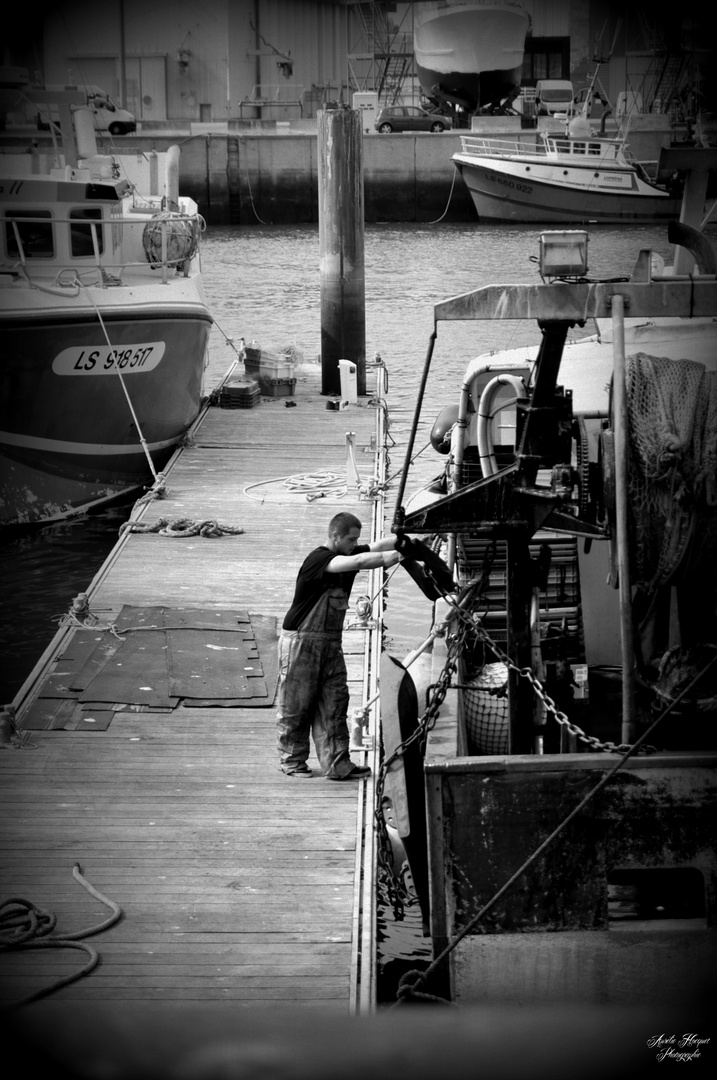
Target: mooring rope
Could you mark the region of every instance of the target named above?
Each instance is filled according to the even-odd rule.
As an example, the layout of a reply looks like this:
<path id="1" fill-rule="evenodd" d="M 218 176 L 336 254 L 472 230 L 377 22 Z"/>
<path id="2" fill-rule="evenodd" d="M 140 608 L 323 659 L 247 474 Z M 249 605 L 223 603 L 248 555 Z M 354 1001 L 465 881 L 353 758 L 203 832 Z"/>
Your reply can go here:
<path id="1" fill-rule="evenodd" d="M 99 956 L 95 949 L 80 940 L 105 930 L 116 923 L 123 915 L 120 906 L 96 889 L 82 874 L 80 864 L 76 863 L 73 869 L 73 877 L 94 897 L 111 909 L 112 914 L 100 923 L 85 930 L 53 936 L 57 918 L 53 913 L 44 911 L 23 898 L 10 898 L 0 903 L 0 951 L 7 952 L 15 950 L 53 948 L 71 948 L 83 951 L 90 957 L 81 969 L 60 979 L 14 1003 L 4 1006 L 5 1009 L 14 1009 L 44 997 L 88 974 L 99 963 Z"/>
<path id="2" fill-rule="evenodd" d="M 156 482 L 158 477 L 149 449 L 148 445 L 145 439 L 122 373 L 114 360 L 114 362 L 117 374 L 128 404 L 141 444 L 153 476 Z M 94 308 L 108 346 L 111 350 L 113 348 L 101 313 L 87 286 L 84 285 L 78 281 L 85 291 L 90 302 Z"/>
<path id="3" fill-rule="evenodd" d="M 454 162 L 454 169 L 450 191 L 445 209 L 442 215 L 438 218 L 432 221 L 426 223 L 430 225 L 440 223 L 445 217 L 448 211 L 451 201 L 454 189 L 456 178 L 458 174 L 458 169 Z"/>

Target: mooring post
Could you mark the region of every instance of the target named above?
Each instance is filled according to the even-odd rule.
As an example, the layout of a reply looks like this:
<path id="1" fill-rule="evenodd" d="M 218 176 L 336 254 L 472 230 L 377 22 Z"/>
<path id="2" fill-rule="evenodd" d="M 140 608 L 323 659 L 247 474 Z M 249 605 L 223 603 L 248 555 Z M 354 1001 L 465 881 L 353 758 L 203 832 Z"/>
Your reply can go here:
<path id="1" fill-rule="evenodd" d="M 321 313 L 321 344 L 322 394 L 332 395 L 341 393 L 339 360 L 346 359 L 356 365 L 358 395 L 366 394 L 365 287 L 364 248 L 364 206 L 361 114 L 358 110 L 339 108 L 318 111 L 318 165 Z"/>

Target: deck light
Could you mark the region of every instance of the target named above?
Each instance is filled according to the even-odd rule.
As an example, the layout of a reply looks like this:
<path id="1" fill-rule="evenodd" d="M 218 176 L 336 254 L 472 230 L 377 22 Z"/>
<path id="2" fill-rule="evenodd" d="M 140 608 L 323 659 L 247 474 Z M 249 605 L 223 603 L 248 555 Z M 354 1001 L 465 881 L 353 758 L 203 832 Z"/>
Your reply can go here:
<path id="1" fill-rule="evenodd" d="M 587 256 L 588 236 L 587 232 L 578 230 L 544 232 L 540 234 L 540 274 L 545 278 L 584 276 L 587 272 Z"/>

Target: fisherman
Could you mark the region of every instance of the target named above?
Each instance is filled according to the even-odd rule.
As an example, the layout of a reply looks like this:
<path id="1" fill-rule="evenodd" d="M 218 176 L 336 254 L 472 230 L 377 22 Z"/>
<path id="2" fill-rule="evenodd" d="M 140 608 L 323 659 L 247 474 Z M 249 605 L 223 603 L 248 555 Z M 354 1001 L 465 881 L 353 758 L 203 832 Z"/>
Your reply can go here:
<path id="1" fill-rule="evenodd" d="M 349 697 L 346 666 L 342 650 L 342 629 L 352 587 L 357 571 L 395 565 L 403 560 L 398 548 L 408 539 L 394 535 L 360 546 L 361 521 L 351 513 L 341 512 L 329 522 L 327 542 L 309 553 L 298 572 L 293 602 L 285 617 L 279 643 L 278 736 L 281 769 L 286 775 L 303 778 L 313 776 L 307 763 L 312 733 L 319 763 L 326 778 L 335 781 L 362 779 L 371 773 L 370 767 L 354 765 L 349 755 L 349 734 L 347 720 Z"/>

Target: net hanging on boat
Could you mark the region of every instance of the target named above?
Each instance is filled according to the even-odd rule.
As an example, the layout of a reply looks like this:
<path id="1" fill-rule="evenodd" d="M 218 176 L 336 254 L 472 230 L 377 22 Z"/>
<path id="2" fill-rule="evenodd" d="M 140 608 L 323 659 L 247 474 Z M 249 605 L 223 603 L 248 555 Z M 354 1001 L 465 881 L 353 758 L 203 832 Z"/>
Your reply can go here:
<path id="1" fill-rule="evenodd" d="M 703 364 L 688 360 L 673 360 L 639 353 L 628 359 L 626 369 L 629 439 L 629 500 L 632 514 L 634 543 L 631 555 L 634 582 L 650 592 L 671 581 L 688 561 L 691 574 L 714 557 L 700 541 L 701 528 L 717 515 L 717 372 L 707 372 Z"/>
<path id="2" fill-rule="evenodd" d="M 196 222 L 185 215 L 168 211 L 154 215 L 144 228 L 142 242 L 147 259 L 152 266 L 162 265 L 163 260 L 162 247 L 164 234 L 166 236 L 166 259 L 169 264 L 179 264 L 192 258 L 196 254 L 198 243 L 198 231 Z"/>

